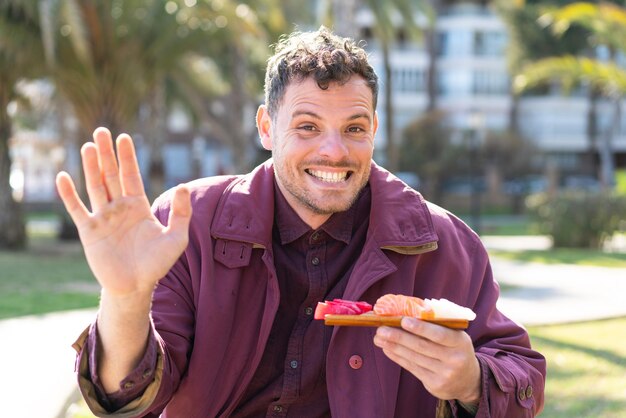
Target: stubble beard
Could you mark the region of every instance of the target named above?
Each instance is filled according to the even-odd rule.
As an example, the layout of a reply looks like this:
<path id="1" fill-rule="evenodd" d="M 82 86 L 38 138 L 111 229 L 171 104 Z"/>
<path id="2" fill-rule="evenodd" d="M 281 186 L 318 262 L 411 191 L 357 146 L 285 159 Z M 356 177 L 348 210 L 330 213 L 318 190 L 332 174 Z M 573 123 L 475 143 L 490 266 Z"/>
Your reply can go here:
<path id="1" fill-rule="evenodd" d="M 275 166 L 275 172 L 277 177 L 277 181 L 282 184 L 284 189 L 296 199 L 300 203 L 312 212 L 318 215 L 330 215 L 334 213 L 346 211 L 356 202 L 360 193 L 368 182 L 370 174 L 371 168 L 368 164 L 357 188 L 354 189 L 348 197 L 336 202 L 333 196 L 341 192 L 329 191 L 328 199 L 324 196 L 317 198 L 309 191 L 299 186 L 296 182 L 292 182 L 287 175 L 283 175 L 286 170 L 286 167 Z M 356 170 L 352 175 L 356 175 Z"/>

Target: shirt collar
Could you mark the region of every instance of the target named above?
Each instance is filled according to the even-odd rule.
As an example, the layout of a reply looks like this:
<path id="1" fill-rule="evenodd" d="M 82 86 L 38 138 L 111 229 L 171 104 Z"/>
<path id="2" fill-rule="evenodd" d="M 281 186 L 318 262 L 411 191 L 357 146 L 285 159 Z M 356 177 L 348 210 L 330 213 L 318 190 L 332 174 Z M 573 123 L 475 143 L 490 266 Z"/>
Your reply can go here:
<path id="1" fill-rule="evenodd" d="M 356 217 L 361 221 L 367 221 L 369 212 L 370 198 L 370 190 L 368 184 L 361 192 L 357 198 L 357 200 L 347 211 L 334 213 L 319 229 L 325 232 L 334 239 L 349 244 L 352 234 L 353 227 Z M 297 214 L 289 204 L 279 188 L 276 181 L 274 179 L 275 209 L 275 221 L 280 237 L 282 244 L 287 244 L 296 240 L 312 230 Z"/>

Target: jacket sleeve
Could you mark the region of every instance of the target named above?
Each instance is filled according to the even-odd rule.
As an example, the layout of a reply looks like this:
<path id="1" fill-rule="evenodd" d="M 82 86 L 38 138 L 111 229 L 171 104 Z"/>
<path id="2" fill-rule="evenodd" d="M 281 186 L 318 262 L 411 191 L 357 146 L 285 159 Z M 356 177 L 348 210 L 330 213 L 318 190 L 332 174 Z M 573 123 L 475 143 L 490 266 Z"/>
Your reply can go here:
<path id="1" fill-rule="evenodd" d="M 76 366 L 78 373 L 79 386 L 82 394 L 91 410 L 99 416 L 112 417 L 158 416 L 175 392 L 187 367 L 195 326 L 195 313 L 186 254 L 183 254 L 155 289 L 151 311 L 151 328 L 146 352 L 135 370 L 120 382 L 120 390 L 106 395 L 96 372 L 97 368 L 96 348 L 98 335 L 96 323 L 83 332 L 74 345 L 78 353 Z M 168 199 L 159 199 L 152 208 L 156 217 L 166 226 L 169 212 Z"/>
<path id="2" fill-rule="evenodd" d="M 499 286 L 494 280 L 487 254 L 481 242 L 476 238 L 476 243 L 472 266 L 470 292 L 474 301 L 473 306 L 477 316 L 468 331 L 474 343 L 476 355 L 481 367 L 482 375 L 482 397 L 476 417 L 511 418 L 533 417 L 540 413 L 543 407 L 546 366 L 545 358 L 531 348 L 529 335 L 523 327 L 508 318 L 497 309 L 496 304 L 499 294 Z"/>
<path id="3" fill-rule="evenodd" d="M 97 371 L 97 324 L 95 323 L 87 328 L 73 345 L 78 354 L 76 368 L 77 368 L 79 389 L 91 411 L 101 417 L 128 417 L 141 415 L 154 400 L 161 381 L 163 364 L 161 351 L 156 342 L 153 329 L 151 329 L 147 348 L 142 359 L 134 370 L 120 382 L 120 389 L 113 393 L 106 395 Z"/>

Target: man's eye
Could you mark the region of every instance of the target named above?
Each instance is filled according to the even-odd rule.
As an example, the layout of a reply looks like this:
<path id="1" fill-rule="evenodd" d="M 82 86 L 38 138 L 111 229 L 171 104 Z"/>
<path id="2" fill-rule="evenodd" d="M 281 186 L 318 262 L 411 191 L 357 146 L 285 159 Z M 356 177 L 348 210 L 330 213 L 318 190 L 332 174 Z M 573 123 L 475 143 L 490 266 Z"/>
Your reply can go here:
<path id="1" fill-rule="evenodd" d="M 315 127 L 312 125 L 301 125 L 298 129 L 306 131 L 315 131 Z"/>
<path id="2" fill-rule="evenodd" d="M 348 128 L 348 132 L 353 133 L 361 133 L 366 131 L 362 128 L 357 126 L 353 126 Z"/>

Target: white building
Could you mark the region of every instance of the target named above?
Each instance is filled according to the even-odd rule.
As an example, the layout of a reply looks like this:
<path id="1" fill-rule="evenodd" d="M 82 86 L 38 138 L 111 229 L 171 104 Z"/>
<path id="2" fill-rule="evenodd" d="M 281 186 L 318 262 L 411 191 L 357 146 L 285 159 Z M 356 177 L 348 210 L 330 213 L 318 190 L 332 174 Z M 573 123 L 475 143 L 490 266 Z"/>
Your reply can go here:
<path id="1" fill-rule="evenodd" d="M 501 131 L 508 127 L 512 101 L 509 91 L 511 78 L 505 56 L 508 41 L 507 28 L 502 20 L 485 1 L 454 1 L 447 4 L 437 18 L 436 27 L 438 48 L 437 61 L 437 108 L 446 111 L 450 116 L 450 125 L 459 130 L 478 129 Z M 532 97 L 524 96 L 519 103 L 518 124 L 521 134 L 531 140 L 565 171 L 576 171 L 589 147 L 587 136 L 587 111 L 590 104 L 585 94 L 564 95 L 556 92 L 549 95 Z M 398 132 L 424 112 L 428 103 L 427 76 L 429 65 L 428 53 L 422 45 L 399 42 L 391 52 L 392 86 L 394 93 L 395 125 Z M 373 17 L 369 10 L 361 7 L 356 18 L 362 37 L 366 38 L 376 71 L 383 79 L 384 69 L 375 39 L 371 38 Z M 617 164 L 622 167 L 626 166 L 626 107 L 622 105 L 621 132 L 612 142 Z M 600 116 L 598 142 L 611 126 L 612 105 L 601 102 L 597 111 Z M 380 119 L 384 123 L 384 98 L 381 94 L 378 110 Z M 384 130 L 378 130 L 382 144 L 386 142 Z"/>

